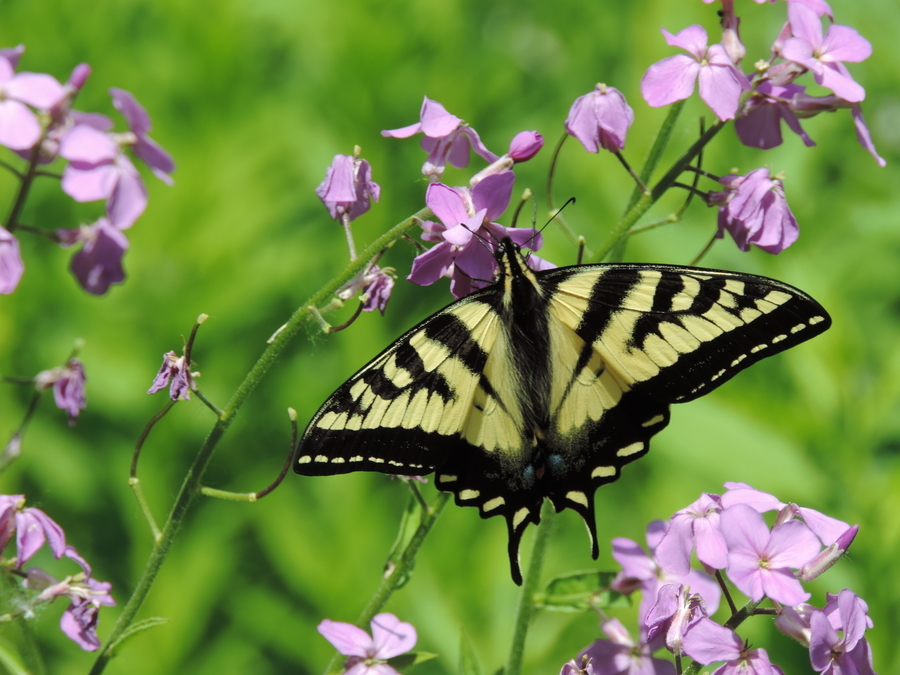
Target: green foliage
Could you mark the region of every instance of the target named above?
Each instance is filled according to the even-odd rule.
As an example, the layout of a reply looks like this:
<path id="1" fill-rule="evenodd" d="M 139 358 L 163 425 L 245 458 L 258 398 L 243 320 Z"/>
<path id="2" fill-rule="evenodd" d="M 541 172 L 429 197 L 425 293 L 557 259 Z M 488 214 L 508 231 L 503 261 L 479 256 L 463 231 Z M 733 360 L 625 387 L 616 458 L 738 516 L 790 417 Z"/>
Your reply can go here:
<path id="1" fill-rule="evenodd" d="M 0 374 L 28 377 L 64 361 L 76 338 L 84 338 L 89 406 L 73 430 L 47 399 L 24 437 L 21 459 L 0 478 L 0 493 L 22 493 L 57 520 L 121 605 L 100 610 L 100 637 L 105 637 L 140 574 L 152 541 L 127 481 L 132 448 L 145 422 L 163 406 L 163 395 L 145 396 L 165 350 L 177 350 L 198 314 L 209 313 L 194 350 L 204 392 L 221 407 L 291 312 L 346 265 L 345 238 L 313 193 L 333 155 L 360 145 L 382 187 L 382 201 L 353 227 L 360 248 L 423 205 L 419 142 L 381 138 L 378 131 L 414 123 L 425 94 L 476 127 L 489 147 L 501 151 L 518 130 L 538 129 L 553 147 L 571 101 L 601 81 L 622 89 L 637 114 L 624 154 L 638 167 L 666 114 L 641 101 L 638 82 L 647 65 L 672 53 L 657 31 L 660 24 L 673 32 L 697 21 L 713 31 L 716 7 L 693 0 L 624 2 L 451 1 L 241 2 L 11 0 L 0 4 L 0 46 L 27 45 L 20 68 L 66 78 L 73 65 L 86 60 L 94 69 L 77 107 L 116 116 L 105 91 L 113 85 L 132 91 L 154 119 L 153 135 L 179 163 L 172 189 L 146 173 L 150 207 L 129 233 L 128 281 L 101 299 L 83 294 L 66 269 L 71 253 L 23 236 L 26 274 L 16 294 L 0 297 Z M 708 397 L 674 409 L 670 427 L 654 440 L 651 454 L 596 494 L 602 560 L 593 564 L 580 520 L 570 513 L 557 518 L 544 571 L 548 579 L 585 567 L 613 570 L 608 540 L 619 535 L 642 541 L 645 525 L 736 479 L 862 527 L 849 556 L 813 585 L 816 601 L 847 586 L 868 600 L 876 628 L 868 634 L 879 673 L 900 671 L 897 549 L 900 543 L 900 192 L 898 6 L 876 0 L 832 0 L 838 22 L 854 26 L 875 45 L 873 58 L 850 69 L 867 88 L 865 111 L 887 168 L 880 171 L 855 140 L 849 113 L 828 114 L 803 123 L 819 146 L 805 149 L 795 136 L 765 155 L 738 144 L 730 128 L 718 134 L 703 163 L 716 174 L 765 166 L 786 173 L 786 193 L 801 225 L 801 241 L 780 256 L 738 251 L 728 239 L 716 245 L 704 265 L 769 275 L 807 290 L 833 314 L 834 328 L 809 344 L 754 367 Z M 191 514 L 139 616 L 169 616 L 169 623 L 129 641 L 106 670 L 110 675 L 320 673 L 334 651 L 314 629 L 322 618 L 353 621 L 378 585 L 408 497 L 406 487 L 376 474 L 301 479 L 291 473 L 282 487 L 255 505 L 204 499 Z M 267 486 L 283 462 L 290 433 L 283 409 L 293 406 L 302 426 L 331 391 L 391 340 L 451 299 L 444 285 L 423 289 L 400 282 L 385 317 L 365 315 L 344 333 L 303 335 L 247 404 L 212 460 L 206 484 L 245 493 Z M 420 552 L 412 578 L 385 608 L 419 629 L 419 648 L 441 655 L 414 672 L 453 673 L 462 626 L 486 673 L 506 660 L 517 591 L 508 578 L 505 525 L 498 519 L 481 521 L 473 509 L 447 508 Z M 589 155 L 570 140 L 556 178 L 557 198 L 578 197 L 565 220 L 596 249 L 623 211 L 633 187 L 613 157 Z M 192 458 L 215 419 L 201 403 L 178 403 L 144 446 L 139 473 L 150 507 L 162 521 Z M 541 613 L 530 632 L 524 672 L 553 673 L 599 635 L 595 618 L 581 614 Z M 696 202 L 680 222 L 634 238 L 624 259 L 687 264 L 713 234 L 715 213 Z M 49 229 L 91 222 L 102 212 L 102 204 L 74 204 L 48 179 L 36 187 L 22 221 Z M 57 629 L 64 603 L 55 603 L 31 622 L 50 673 L 85 674 L 93 661 Z M 783 4 L 737 3 L 750 61 L 763 57 L 783 18 Z M 809 672 L 806 654 L 761 618 L 745 634 L 788 672 Z M 666 166 L 696 138 L 699 116 L 709 114 L 695 97 L 686 104 L 661 165 Z M 30 391 L 0 384 L 0 441 L 5 442 L 27 407 Z M 517 188 L 532 187 L 544 213 L 548 148 L 518 171 Z M 550 226 L 542 255 L 560 264 L 575 262 L 575 248 Z M 406 276 L 414 251 L 401 242 L 381 261 Z M 668 195 L 646 217 L 661 218 L 679 207 L 683 197 Z M 8 204 L 14 182 L 0 174 L 0 195 Z M 467 180 L 468 172 L 452 170 L 445 175 L 451 185 Z M 353 312 L 350 306 L 327 318 L 337 325 Z"/>

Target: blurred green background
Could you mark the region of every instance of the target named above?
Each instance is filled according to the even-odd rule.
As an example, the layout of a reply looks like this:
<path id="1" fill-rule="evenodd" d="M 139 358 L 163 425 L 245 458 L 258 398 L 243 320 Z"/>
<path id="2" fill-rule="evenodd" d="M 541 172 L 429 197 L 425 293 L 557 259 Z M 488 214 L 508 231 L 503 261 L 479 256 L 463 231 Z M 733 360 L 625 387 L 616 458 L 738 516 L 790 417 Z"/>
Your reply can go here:
<path id="1" fill-rule="evenodd" d="M 153 137 L 176 157 L 175 187 L 166 187 L 147 172 L 150 206 L 128 235 L 127 282 L 100 299 L 83 293 L 68 273 L 70 253 L 23 234 L 26 275 L 14 295 L 0 297 L 0 374 L 30 377 L 65 360 L 76 338 L 83 338 L 90 404 L 73 430 L 47 399 L 25 437 L 22 458 L 0 478 L 0 493 L 22 493 L 55 518 L 123 605 L 143 567 L 151 536 L 126 482 L 132 447 L 143 426 L 166 400 L 145 395 L 165 350 L 178 350 L 198 313 L 209 314 L 194 351 L 204 393 L 223 406 L 276 328 L 347 261 L 344 236 L 313 194 L 334 154 L 350 154 L 359 143 L 382 189 L 382 201 L 353 225 L 360 248 L 423 205 L 419 140 L 382 139 L 378 131 L 415 123 L 424 94 L 475 126 L 489 147 L 500 154 L 518 130 L 538 129 L 549 147 L 518 170 L 517 189 L 533 188 L 543 223 L 548 162 L 570 104 L 600 81 L 622 89 L 636 112 L 625 155 L 638 165 L 666 111 L 648 108 L 638 91 L 645 67 L 672 53 L 658 31 L 700 23 L 716 36 L 718 5 L 687 0 L 593 1 L 245 1 L 1 0 L 0 46 L 27 45 L 19 70 L 49 72 L 62 81 L 83 60 L 94 69 L 77 107 L 117 116 L 106 92 L 111 85 L 132 91 L 154 119 Z M 800 241 L 781 256 L 739 252 L 728 238 L 703 260 L 707 266 L 765 274 L 799 286 L 821 301 L 834 317 L 832 331 L 788 353 L 760 364 L 704 399 L 678 407 L 647 458 L 626 469 L 622 480 L 597 492 L 602 569 L 612 569 L 608 540 L 622 535 L 642 542 L 645 525 L 736 479 L 862 527 L 849 557 L 810 586 L 816 603 L 847 586 L 868 600 L 876 628 L 869 633 L 877 672 L 898 672 L 900 501 L 900 193 L 897 189 L 900 158 L 900 10 L 896 2 L 832 0 L 837 22 L 854 26 L 874 44 L 873 58 L 850 69 L 867 90 L 865 111 L 886 170 L 858 146 L 848 111 L 804 122 L 819 147 L 805 148 L 793 134 L 768 154 L 742 147 L 727 128 L 704 156 L 705 168 L 719 174 L 764 166 L 786 174 L 786 192 L 802 229 Z M 304 479 L 291 474 L 279 490 L 255 505 L 203 500 L 190 516 L 140 615 L 169 617 L 170 622 L 130 642 L 106 672 L 142 674 L 318 673 L 333 653 L 314 628 L 323 617 L 353 622 L 375 588 L 407 496 L 405 487 L 376 474 Z M 497 671 L 507 656 L 517 589 L 509 579 L 503 519 L 480 520 L 476 511 L 449 506 L 422 549 L 413 579 L 386 607 L 419 629 L 419 649 L 440 654 L 417 673 L 457 673 L 461 631 L 471 639 L 485 674 Z M 283 463 L 289 432 L 285 409 L 294 406 L 303 425 L 332 390 L 400 333 L 450 300 L 445 283 L 424 289 L 399 281 L 385 317 L 366 315 L 343 334 L 302 336 L 250 400 L 212 461 L 206 484 L 247 493 L 267 485 Z M 557 201 L 576 196 L 566 221 L 596 247 L 620 214 L 632 186 L 613 156 L 588 154 L 570 139 L 557 174 Z M 180 405 L 154 430 L 142 457 L 139 476 L 158 519 L 163 520 L 185 470 L 214 419 L 194 400 Z M 553 673 L 599 634 L 596 615 L 539 615 L 529 638 L 525 672 Z M 703 247 L 715 228 L 715 212 L 695 203 L 682 222 L 633 239 L 625 259 L 686 264 Z M 103 204 L 75 204 L 47 179 L 33 192 L 23 222 L 52 229 L 93 222 Z M 33 622 L 51 674 L 85 674 L 93 660 L 58 631 L 62 602 L 43 610 Z M 545 575 L 594 567 L 580 519 L 569 511 L 557 518 Z M 738 1 L 749 66 L 767 51 L 785 16 L 786 5 Z M 758 618 L 742 632 L 790 673 L 811 672 L 806 652 Z M 20 421 L 30 392 L 4 384 L 0 388 L 0 440 L 4 441 Z M 669 160 L 694 140 L 699 115 L 711 115 L 694 97 L 684 111 Z M 553 226 L 541 255 L 561 265 L 574 262 L 575 250 Z M 405 278 L 414 252 L 401 243 L 382 259 Z M 662 218 L 681 203 L 681 195 L 669 195 L 651 214 Z M 105 638 L 119 608 L 102 609 L 99 632 Z M 3 174 L 0 195 L 10 204 L 15 184 Z M 463 185 L 471 172 L 450 170 L 445 182 Z M 61 563 L 40 559 L 57 576 L 73 571 Z"/>

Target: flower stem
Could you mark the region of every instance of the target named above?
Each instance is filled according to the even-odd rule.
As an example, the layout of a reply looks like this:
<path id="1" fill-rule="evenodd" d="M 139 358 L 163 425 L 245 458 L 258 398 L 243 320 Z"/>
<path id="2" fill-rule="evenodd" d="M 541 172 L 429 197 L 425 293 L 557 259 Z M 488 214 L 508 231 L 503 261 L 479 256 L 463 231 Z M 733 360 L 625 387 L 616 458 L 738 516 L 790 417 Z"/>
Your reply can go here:
<path id="1" fill-rule="evenodd" d="M 367 604 L 357 621 L 359 627 L 366 629 L 371 620 L 385 605 L 393 593 L 409 578 L 416 555 L 424 540 L 449 500 L 452 493 L 442 492 L 438 496 L 433 505 L 424 510 L 421 521 L 405 548 L 400 554 L 394 558 L 396 562 L 383 576 L 381 584 Z M 337 667 L 342 655 L 337 651 L 325 668 L 324 675 L 328 675 L 337 672 Z"/>
<path id="2" fill-rule="evenodd" d="M 510 653 L 505 670 L 505 675 L 521 675 L 526 636 L 530 623 L 535 611 L 535 598 L 541 578 L 543 564 L 555 514 L 549 502 L 545 500 L 542 506 L 541 521 L 536 527 L 531 553 L 516 611 L 513 636 Z"/>
<path id="3" fill-rule="evenodd" d="M 608 235 L 593 257 L 590 262 L 602 262 L 628 231 L 667 190 L 672 187 L 679 176 L 691 162 L 709 142 L 724 126 L 724 122 L 718 122 L 709 128 L 672 166 L 668 171 L 654 186 L 649 194 L 639 198 Z"/>
<path id="4" fill-rule="evenodd" d="M 308 308 L 320 305 L 338 289 L 362 270 L 369 260 L 419 222 L 431 215 L 430 210 L 424 209 L 397 225 L 368 246 L 361 257 L 351 263 L 338 275 L 298 308 L 284 327 L 265 348 L 262 354 L 236 391 L 204 441 L 186 475 L 158 541 L 154 544 L 141 577 L 112 630 L 106 643 L 99 651 L 89 675 L 98 675 L 103 672 L 117 644 L 134 621 L 182 525 L 186 515 L 198 494 L 204 472 L 220 439 L 228 429 L 238 411 L 269 370 L 276 364 L 293 337 L 297 335 L 304 323 L 311 318 Z"/>
<path id="5" fill-rule="evenodd" d="M 5 223 L 5 227 L 9 232 L 13 232 L 17 226 L 17 221 L 24 207 L 32 183 L 36 175 L 36 171 L 40 154 L 40 149 L 43 139 L 43 135 L 38 143 L 34 146 L 26 173 L 21 178 L 21 182 L 18 193 Z"/>

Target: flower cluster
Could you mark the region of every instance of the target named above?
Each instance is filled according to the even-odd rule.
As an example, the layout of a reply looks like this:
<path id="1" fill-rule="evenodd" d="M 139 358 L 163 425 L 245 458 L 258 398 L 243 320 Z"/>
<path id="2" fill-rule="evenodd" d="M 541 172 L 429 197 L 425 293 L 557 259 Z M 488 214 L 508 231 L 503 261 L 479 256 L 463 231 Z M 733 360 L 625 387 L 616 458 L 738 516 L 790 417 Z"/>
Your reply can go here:
<path id="1" fill-rule="evenodd" d="M 847 588 L 836 595 L 829 594 L 822 609 L 809 604 L 810 595 L 800 583 L 813 579 L 831 567 L 848 549 L 859 529 L 813 510 L 785 502 L 743 483 L 727 483 L 724 495 L 704 494 L 697 501 L 674 514 L 667 524 L 657 520 L 647 528 L 648 553 L 630 539 L 613 539 L 614 557 L 623 567 L 611 587 L 625 594 L 642 591 L 639 639 L 635 642 L 617 619 L 605 619 L 600 626 L 607 637 L 596 641 L 563 667 L 562 674 L 617 675 L 621 673 L 653 672 L 658 675 L 675 673 L 674 663 L 652 655 L 663 647 L 677 656 L 688 656 L 703 665 L 724 662 L 714 675 L 734 675 L 751 672 L 761 675 L 783 675 L 762 648 L 751 649 L 734 630 L 740 623 L 733 614 L 726 626 L 711 620 L 719 607 L 720 593 L 726 594 L 732 607 L 731 592 L 721 572 L 750 600 L 746 614 L 777 614 L 776 627 L 808 648 L 812 668 L 821 673 L 875 675 L 870 648 L 863 634 L 871 626 L 865 602 Z M 772 527 L 767 526 L 762 514 L 777 511 Z M 775 609 L 757 611 L 757 607 L 767 597 Z M 694 554 L 705 571 L 690 569 Z"/>
<path id="2" fill-rule="evenodd" d="M 833 20 L 831 8 L 823 0 L 788 0 L 786 22 L 773 43 L 770 59 L 757 62 L 753 73 L 745 74 L 738 69 L 746 53 L 738 32 L 740 20 L 735 14 L 733 0 L 721 0 L 722 43 L 709 45 L 706 29 L 694 24 L 674 35 L 662 29 L 667 44 L 686 50 L 688 54 L 675 55 L 650 66 L 642 79 L 641 92 L 649 105 L 659 107 L 690 97 L 698 80 L 701 98 L 722 121 L 735 119 L 735 130 L 744 145 L 766 149 L 782 144 L 781 120 L 809 146 L 816 145 L 802 128 L 798 119 L 850 107 L 860 143 L 883 167 L 885 162 L 876 152 L 861 112 L 860 103 L 865 97 L 865 90 L 853 80 L 845 63 L 863 61 L 871 55 L 871 45 L 851 27 L 832 23 L 823 34 L 821 16 L 826 15 Z M 809 71 L 816 83 L 832 91 L 832 95 L 819 97 L 807 95 L 804 87 L 794 82 Z"/>
<path id="3" fill-rule="evenodd" d="M 31 616 L 36 605 L 51 602 L 59 597 L 69 598 L 70 604 L 63 614 L 60 622 L 63 632 L 85 650 L 94 651 L 101 645 L 96 633 L 100 605 L 112 606 L 116 604 L 110 593 L 111 583 L 93 580 L 91 567 L 66 540 L 62 528 L 43 511 L 33 507 L 26 508 L 24 495 L 0 495 L 0 552 L 4 551 L 15 535 L 15 557 L 1 561 L 6 571 L 22 578 L 24 587 L 32 592 L 23 605 L 14 613 Z M 45 544 L 56 559 L 67 558 L 77 563 L 81 568 L 80 572 L 59 580 L 37 567 L 22 568 Z"/>
<path id="4" fill-rule="evenodd" d="M 114 106 L 124 117 L 130 130 L 113 133 L 113 121 L 103 114 L 75 111 L 71 106 L 90 73 L 88 64 L 77 65 L 66 84 L 60 84 L 51 74 L 15 72 L 25 47 L 0 50 L 0 143 L 27 161 L 27 169 L 15 173 L 20 180 L 20 191 L 25 194 L 36 177 L 50 174 L 36 171 L 38 166 L 62 159 L 68 162 L 62 172 L 61 186 L 64 192 L 78 202 L 105 201 L 106 216 L 91 224 L 69 229 L 58 229 L 53 236 L 63 247 L 82 245 L 71 261 L 71 271 L 84 289 L 93 294 L 104 294 L 111 284 L 122 282 L 125 276 L 121 260 L 129 245 L 123 231 L 131 227 L 147 207 L 147 191 L 143 181 L 125 150 L 129 147 L 160 179 L 169 184 L 175 167 L 171 156 L 149 137 L 150 120 L 145 110 L 128 91 L 112 88 L 110 92 Z M 14 231 L 23 226 L 18 221 L 21 208 L 18 204 L 6 225 L 0 227 L 0 293 L 9 294 L 15 290 L 24 272 L 24 265 Z"/>

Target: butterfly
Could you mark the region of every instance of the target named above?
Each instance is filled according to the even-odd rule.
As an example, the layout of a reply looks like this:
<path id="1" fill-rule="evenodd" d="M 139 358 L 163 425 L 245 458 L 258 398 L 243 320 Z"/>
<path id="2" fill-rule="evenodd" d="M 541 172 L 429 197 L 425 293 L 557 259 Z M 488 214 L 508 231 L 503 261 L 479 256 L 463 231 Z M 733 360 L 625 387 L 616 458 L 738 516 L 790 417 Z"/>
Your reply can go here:
<path id="1" fill-rule="evenodd" d="M 593 503 L 595 489 L 618 478 L 622 467 L 647 453 L 650 438 L 669 424 L 671 404 L 690 401 L 708 393 L 753 363 L 810 339 L 828 329 L 832 320 L 818 302 L 796 288 L 761 276 L 681 266 L 646 264 L 588 264 L 533 272 L 514 242 L 504 237 L 495 248 L 499 271 L 496 282 L 451 304 L 413 327 L 338 388 L 312 418 L 299 444 L 293 468 L 302 475 L 332 475 L 364 470 L 403 475 L 435 474 L 436 487 L 454 494 L 457 505 L 478 507 L 481 517 L 504 516 L 508 527 L 508 553 L 513 581 L 520 585 L 519 544 L 528 523 L 538 523 L 544 497 L 558 512 L 569 507 L 585 519 L 595 560 L 599 552 Z"/>

